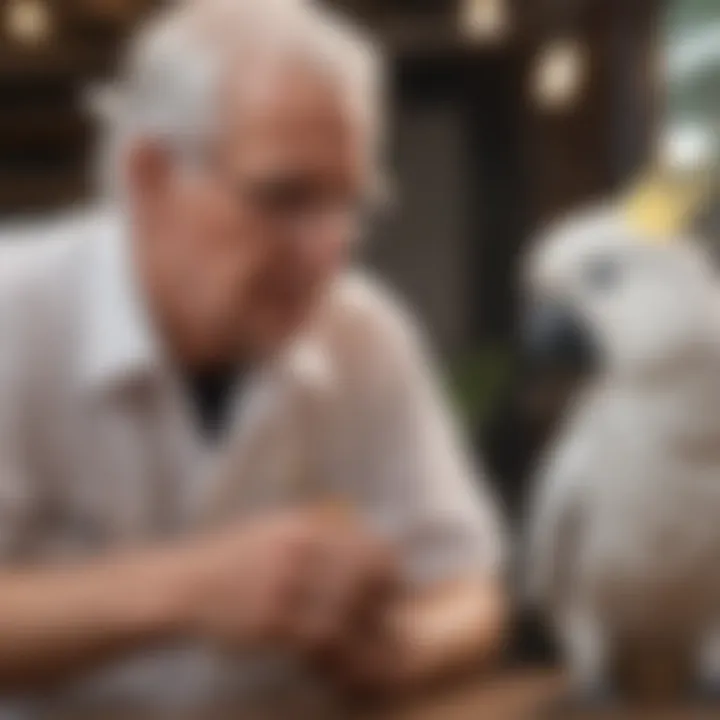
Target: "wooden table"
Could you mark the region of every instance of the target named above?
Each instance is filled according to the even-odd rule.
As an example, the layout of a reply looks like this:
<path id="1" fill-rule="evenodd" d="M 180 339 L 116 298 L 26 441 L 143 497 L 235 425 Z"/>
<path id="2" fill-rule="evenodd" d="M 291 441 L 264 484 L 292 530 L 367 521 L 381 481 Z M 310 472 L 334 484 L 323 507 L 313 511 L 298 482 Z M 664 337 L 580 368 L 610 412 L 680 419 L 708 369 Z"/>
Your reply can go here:
<path id="1" fill-rule="evenodd" d="M 560 672 L 549 670 L 531 670 L 504 673 L 495 678 L 486 678 L 452 684 L 442 691 L 435 690 L 405 703 L 371 709 L 361 709 L 352 704 L 340 708 L 312 702 L 301 693 L 270 698 L 268 703 L 251 708 L 246 707 L 231 711 L 226 710 L 200 717 L 193 716 L 187 720 L 629 720 L 719 720 L 720 707 L 712 710 L 642 711 L 579 713 L 562 712 L 558 709 L 568 687 Z M 51 716 L 53 720 L 159 720 L 150 716 L 126 715 L 103 712 L 99 715 L 71 715 Z"/>
<path id="2" fill-rule="evenodd" d="M 537 720 L 543 716 L 543 710 L 552 704 L 553 700 L 562 694 L 563 684 L 561 676 L 554 671 L 532 671 L 502 675 L 495 679 L 475 679 L 450 683 L 442 690 L 436 688 L 420 694 L 405 702 L 373 707 L 361 707 L 355 702 L 329 704 L 326 694 L 318 695 L 302 686 L 266 693 L 263 698 L 239 708 L 223 709 L 197 716 L 193 714 L 178 716 L 185 720 Z M 99 712 L 50 713 L 49 720 L 159 720 L 155 716 L 122 711 L 112 712 L 106 708 Z"/>
<path id="3" fill-rule="evenodd" d="M 366 720 L 484 720 L 537 720 L 547 714 L 562 696 L 565 686 L 561 674 L 554 671 L 525 671 L 501 676 L 495 679 L 486 679 L 463 683 L 426 697 L 420 697 L 404 706 L 369 713 Z"/>
<path id="4" fill-rule="evenodd" d="M 567 684 L 561 673 L 554 671 L 536 671 L 520 672 L 516 671 L 493 679 L 462 684 L 430 697 L 420 698 L 404 707 L 379 711 L 363 716 L 363 720 L 718 720 L 720 716 L 720 707 L 667 710 L 649 709 L 645 710 L 571 711 L 563 700 L 567 700 Z"/>

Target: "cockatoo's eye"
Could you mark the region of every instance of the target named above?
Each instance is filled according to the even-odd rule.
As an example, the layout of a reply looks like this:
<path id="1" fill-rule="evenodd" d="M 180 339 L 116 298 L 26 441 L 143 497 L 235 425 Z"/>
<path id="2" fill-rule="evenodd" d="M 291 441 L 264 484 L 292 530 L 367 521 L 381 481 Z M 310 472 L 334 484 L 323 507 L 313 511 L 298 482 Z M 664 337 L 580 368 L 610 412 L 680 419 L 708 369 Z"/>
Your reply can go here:
<path id="1" fill-rule="evenodd" d="M 620 263 L 610 258 L 594 258 L 586 267 L 584 273 L 585 284 L 594 291 L 601 292 L 606 292 L 614 289 L 620 282 L 622 274 L 622 269 Z"/>

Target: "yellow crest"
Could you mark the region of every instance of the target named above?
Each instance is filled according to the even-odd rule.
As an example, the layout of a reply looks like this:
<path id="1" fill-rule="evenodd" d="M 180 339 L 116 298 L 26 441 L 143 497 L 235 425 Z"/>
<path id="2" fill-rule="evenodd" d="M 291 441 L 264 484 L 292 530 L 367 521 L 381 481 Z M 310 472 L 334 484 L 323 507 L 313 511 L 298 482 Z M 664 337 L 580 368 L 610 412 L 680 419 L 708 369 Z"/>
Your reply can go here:
<path id="1" fill-rule="evenodd" d="M 630 192 L 624 201 L 624 214 L 631 228 L 645 235 L 649 242 L 667 243 L 684 232 L 708 195 L 710 183 L 706 173 L 691 173 L 675 176 L 655 172 L 643 178 Z"/>

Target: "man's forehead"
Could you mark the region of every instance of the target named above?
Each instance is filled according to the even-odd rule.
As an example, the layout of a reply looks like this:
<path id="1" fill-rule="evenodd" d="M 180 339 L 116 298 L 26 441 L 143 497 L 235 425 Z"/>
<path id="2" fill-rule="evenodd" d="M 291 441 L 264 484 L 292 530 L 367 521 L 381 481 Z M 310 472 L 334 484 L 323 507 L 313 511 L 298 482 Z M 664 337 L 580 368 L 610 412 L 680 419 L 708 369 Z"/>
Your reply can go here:
<path id="1" fill-rule="evenodd" d="M 226 94 L 221 122 L 223 139 L 230 159 L 246 162 L 262 158 L 267 162 L 309 159 L 350 160 L 352 156 L 366 151 L 363 129 L 341 87 L 310 67 L 276 62 L 259 63 L 256 71 L 230 81 Z"/>

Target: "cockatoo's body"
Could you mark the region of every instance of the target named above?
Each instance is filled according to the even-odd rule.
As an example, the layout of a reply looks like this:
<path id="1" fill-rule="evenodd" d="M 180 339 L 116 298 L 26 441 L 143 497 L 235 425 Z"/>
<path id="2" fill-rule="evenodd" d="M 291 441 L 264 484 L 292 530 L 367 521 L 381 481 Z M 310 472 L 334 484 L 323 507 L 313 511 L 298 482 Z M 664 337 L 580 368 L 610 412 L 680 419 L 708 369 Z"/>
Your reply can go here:
<path id="1" fill-rule="evenodd" d="M 702 670 L 720 627 L 720 297 L 708 259 L 689 241 L 653 246 L 642 237 L 602 238 L 608 227 L 596 226 L 593 237 L 552 236 L 535 254 L 528 279 L 534 299 L 564 306 L 592 337 L 599 355 L 596 371 L 544 464 L 532 513 L 530 580 L 532 594 L 549 609 L 581 689 L 595 690 L 613 681 L 618 670 L 644 677 L 639 684 L 669 687 Z M 592 263 L 611 263 L 618 277 L 609 283 L 609 275 L 592 285 Z"/>

